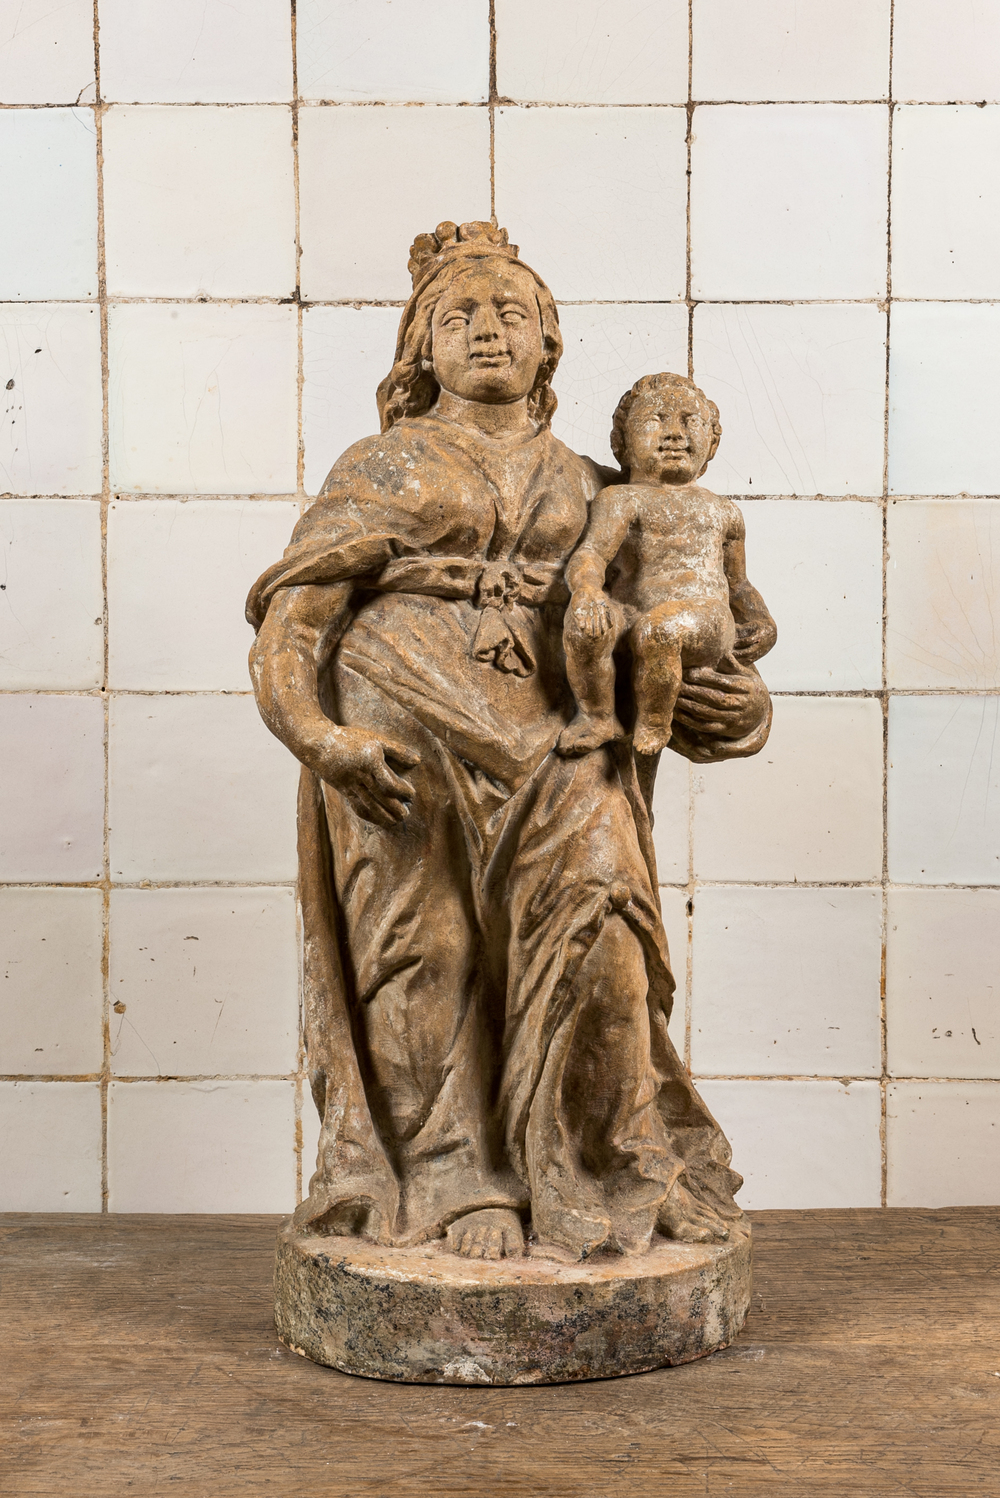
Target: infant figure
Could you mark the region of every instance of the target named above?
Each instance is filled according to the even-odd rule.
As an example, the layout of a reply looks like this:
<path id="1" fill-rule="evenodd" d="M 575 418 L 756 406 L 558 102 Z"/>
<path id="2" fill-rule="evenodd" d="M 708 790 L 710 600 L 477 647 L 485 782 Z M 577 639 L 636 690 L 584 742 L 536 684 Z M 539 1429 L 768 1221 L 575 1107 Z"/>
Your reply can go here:
<path id="1" fill-rule="evenodd" d="M 747 664 L 767 653 L 776 641 L 776 628 L 762 600 L 745 575 L 745 522 L 736 504 L 695 484 L 716 452 L 721 432 L 718 409 L 692 381 L 672 373 L 643 376 L 622 398 L 615 413 L 611 441 L 626 481 L 603 488 L 590 505 L 588 524 L 565 570 L 571 597 L 565 614 L 564 639 L 568 675 L 578 712 L 561 734 L 557 747 L 564 755 L 582 755 L 624 735 L 615 712 L 615 650 L 626 640 L 631 650 L 636 716 L 632 741 L 637 752 L 651 756 L 668 745 L 684 668 L 725 668 L 726 657 Z"/>

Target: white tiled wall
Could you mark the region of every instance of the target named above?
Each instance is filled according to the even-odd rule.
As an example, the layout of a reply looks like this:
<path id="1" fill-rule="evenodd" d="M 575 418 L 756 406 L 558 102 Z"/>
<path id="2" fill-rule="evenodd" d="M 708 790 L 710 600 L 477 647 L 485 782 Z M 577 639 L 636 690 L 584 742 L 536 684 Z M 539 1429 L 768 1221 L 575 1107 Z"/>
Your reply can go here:
<path id="1" fill-rule="evenodd" d="M 656 832 L 664 914 L 680 990 L 671 1029 L 732 1140 L 750 1207 L 1000 1201 L 1000 721 L 1000 174 L 1000 12 L 994 1 L 830 0 L 494 0 L 453 0 L 19 0 L 0 9 L 0 1066 L 3 1207 L 51 1210 L 283 1210 L 310 1174 L 316 1134 L 299 1048 L 293 762 L 260 725 L 249 691 L 242 600 L 341 450 L 376 427 L 374 389 L 390 365 L 410 239 L 439 222 L 497 215 L 560 298 L 566 354 L 557 378 L 557 434 L 605 462 L 612 407 L 640 373 L 689 367 L 721 407 L 725 436 L 707 481 L 744 503 L 750 571 L 777 616 L 780 643 L 762 667 L 775 696 L 774 733 L 757 759 L 701 768 L 668 755 L 659 773 Z"/>

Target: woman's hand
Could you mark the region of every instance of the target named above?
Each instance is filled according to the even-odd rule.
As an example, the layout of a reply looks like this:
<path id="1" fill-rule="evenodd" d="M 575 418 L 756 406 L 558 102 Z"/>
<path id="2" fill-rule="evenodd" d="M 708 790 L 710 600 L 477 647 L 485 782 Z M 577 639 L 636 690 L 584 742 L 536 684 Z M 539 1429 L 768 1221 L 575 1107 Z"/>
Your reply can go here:
<path id="1" fill-rule="evenodd" d="M 327 783 L 339 791 L 361 818 L 385 829 L 392 829 L 408 816 L 414 792 L 412 784 L 392 768 L 390 761 L 405 771 L 419 764 L 420 755 L 396 741 L 369 731 L 329 724 L 329 731 L 301 757 Z"/>
<path id="2" fill-rule="evenodd" d="M 711 736 L 736 739 L 746 736 L 758 726 L 767 712 L 768 695 L 766 686 L 758 674 L 747 667 L 736 666 L 736 670 L 722 671 L 707 667 L 695 667 L 685 672 L 674 714 L 675 720 L 689 729 Z"/>

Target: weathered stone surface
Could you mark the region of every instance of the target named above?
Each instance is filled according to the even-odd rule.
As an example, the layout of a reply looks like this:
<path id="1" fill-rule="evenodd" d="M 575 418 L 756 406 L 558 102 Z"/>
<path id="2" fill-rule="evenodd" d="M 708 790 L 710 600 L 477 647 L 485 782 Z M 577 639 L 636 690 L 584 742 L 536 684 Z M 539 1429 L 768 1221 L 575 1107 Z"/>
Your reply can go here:
<path id="1" fill-rule="evenodd" d="M 693 1244 L 657 1239 L 647 1255 L 601 1255 L 577 1264 L 532 1255 L 492 1262 L 462 1259 L 438 1243 L 410 1249 L 382 1248 L 352 1237 L 301 1237 L 286 1224 L 279 1233 L 275 1281 L 277 1330 L 284 1344 L 314 1360 L 359 1375 L 405 1382 L 496 1385 L 530 1385 L 607 1377 L 688 1362 L 728 1345 L 741 1330 L 750 1303 L 751 1247 L 749 1231 L 736 1230 L 727 1243 Z"/>

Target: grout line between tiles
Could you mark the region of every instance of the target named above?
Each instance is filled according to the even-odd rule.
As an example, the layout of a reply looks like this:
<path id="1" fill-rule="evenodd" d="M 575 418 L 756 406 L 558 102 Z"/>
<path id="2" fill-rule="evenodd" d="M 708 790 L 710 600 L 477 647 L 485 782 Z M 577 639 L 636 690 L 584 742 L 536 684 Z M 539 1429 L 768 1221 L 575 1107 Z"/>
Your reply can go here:
<path id="1" fill-rule="evenodd" d="M 888 1038 L 887 997 L 888 895 L 889 875 L 888 852 L 889 693 L 887 650 L 888 624 L 888 545 L 890 389 L 890 362 L 892 306 L 892 187 L 894 105 L 892 101 L 893 83 L 894 0 L 890 0 L 889 15 L 886 216 L 886 295 L 885 376 L 883 430 L 882 562 L 881 579 L 882 603 L 881 633 L 882 721 L 882 886 L 879 1018 L 880 1050 L 880 1183 L 881 1205 L 885 1207 L 888 1201 Z"/>
<path id="2" fill-rule="evenodd" d="M 497 81 L 497 36 L 495 0 L 488 0 L 488 19 L 489 41 L 488 76 L 489 163 L 490 179 L 490 214 L 494 227 L 498 225 L 496 205 L 495 143 L 496 135 L 496 106 L 498 98 Z"/>

